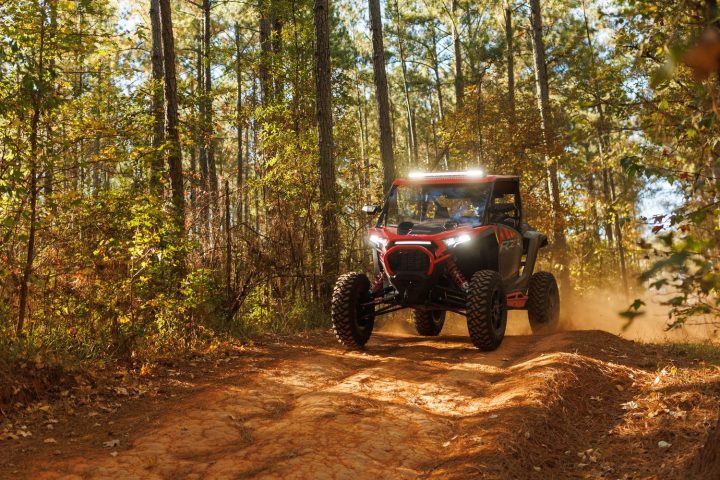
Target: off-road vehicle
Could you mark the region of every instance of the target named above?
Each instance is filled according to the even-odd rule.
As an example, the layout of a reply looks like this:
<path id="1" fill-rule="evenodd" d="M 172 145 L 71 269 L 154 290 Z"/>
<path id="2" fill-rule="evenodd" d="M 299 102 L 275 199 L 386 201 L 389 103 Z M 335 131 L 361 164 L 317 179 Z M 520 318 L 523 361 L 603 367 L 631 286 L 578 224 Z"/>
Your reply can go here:
<path id="1" fill-rule="evenodd" d="M 331 313 L 335 335 L 342 344 L 350 348 L 360 348 L 369 340 L 377 316 L 407 308 L 412 309 L 412 318 L 419 335 L 436 336 L 442 331 L 447 311 L 465 315 L 472 344 L 482 350 L 494 350 L 501 344 L 506 330 L 508 309 L 526 309 L 533 333 L 552 330 L 559 320 L 560 298 L 555 276 L 547 272 L 533 273 L 539 249 L 547 245 L 547 237 L 529 227 L 524 219 L 518 176 L 483 175 L 479 172 L 470 172 L 413 174 L 407 179 L 395 179 L 383 206 L 365 206 L 362 211 L 379 217 L 374 228 L 369 228 L 369 242 L 373 249 L 375 274 L 371 281 L 365 273 L 352 272 L 340 276 L 333 290 Z"/>

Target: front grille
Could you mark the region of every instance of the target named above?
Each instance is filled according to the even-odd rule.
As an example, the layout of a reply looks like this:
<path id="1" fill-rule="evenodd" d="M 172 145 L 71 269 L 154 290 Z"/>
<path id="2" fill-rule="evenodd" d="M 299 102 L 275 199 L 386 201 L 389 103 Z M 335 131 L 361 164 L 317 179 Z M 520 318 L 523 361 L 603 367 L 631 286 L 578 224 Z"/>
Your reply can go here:
<path id="1" fill-rule="evenodd" d="M 390 253 L 387 260 L 390 268 L 394 273 L 420 273 L 424 274 L 428 272 L 430 264 L 430 260 L 427 254 L 421 250 L 411 249 L 406 250 L 395 250 Z"/>

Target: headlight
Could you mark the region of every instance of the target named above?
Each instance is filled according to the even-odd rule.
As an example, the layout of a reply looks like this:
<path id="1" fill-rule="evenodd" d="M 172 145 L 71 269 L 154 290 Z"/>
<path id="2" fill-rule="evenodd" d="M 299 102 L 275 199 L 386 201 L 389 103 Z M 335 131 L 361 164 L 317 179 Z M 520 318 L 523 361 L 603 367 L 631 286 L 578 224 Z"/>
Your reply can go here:
<path id="1" fill-rule="evenodd" d="M 456 237 L 453 237 L 445 239 L 443 241 L 446 245 L 446 246 L 450 248 L 454 247 L 459 244 L 467 242 L 471 240 L 471 236 L 468 234 L 464 234 Z"/>
<path id="2" fill-rule="evenodd" d="M 370 244 L 377 248 L 382 248 L 387 245 L 388 241 L 387 239 L 376 235 L 370 235 L 369 240 Z"/>

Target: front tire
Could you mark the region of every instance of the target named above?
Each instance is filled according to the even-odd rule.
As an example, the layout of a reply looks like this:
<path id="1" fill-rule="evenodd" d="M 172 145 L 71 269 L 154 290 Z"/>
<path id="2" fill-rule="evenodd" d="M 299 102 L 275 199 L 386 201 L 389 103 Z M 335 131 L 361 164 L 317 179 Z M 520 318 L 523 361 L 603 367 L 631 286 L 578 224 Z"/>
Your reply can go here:
<path id="1" fill-rule="evenodd" d="M 497 349 L 503 340 L 507 324 L 507 301 L 500 274 L 492 270 L 482 270 L 475 273 L 471 280 L 467 298 L 467 323 L 471 341 L 479 350 L 490 351 Z"/>
<path id="2" fill-rule="evenodd" d="M 354 272 L 340 276 L 335 285 L 331 302 L 331 316 L 334 333 L 339 342 L 347 348 L 356 349 L 362 348 L 367 342 L 371 335 L 374 325 L 375 310 L 374 305 L 361 306 L 371 300 L 369 280 L 365 274 Z"/>
<path id="3" fill-rule="evenodd" d="M 419 335 L 426 336 L 435 336 L 439 335 L 444 325 L 446 314 L 445 310 L 412 310 L 412 319 Z"/>
<path id="4" fill-rule="evenodd" d="M 548 272 L 536 272 L 531 277 L 529 282 L 527 306 L 529 321 L 533 334 L 551 333 L 557 329 L 559 323 L 560 311 L 560 301 L 558 285 L 554 276 Z"/>

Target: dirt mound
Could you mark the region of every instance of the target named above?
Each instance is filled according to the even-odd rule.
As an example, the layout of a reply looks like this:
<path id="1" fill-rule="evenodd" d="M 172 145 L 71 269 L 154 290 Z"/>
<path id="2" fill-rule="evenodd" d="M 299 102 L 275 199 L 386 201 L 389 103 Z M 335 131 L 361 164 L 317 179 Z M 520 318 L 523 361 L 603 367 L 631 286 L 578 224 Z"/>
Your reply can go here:
<path id="1" fill-rule="evenodd" d="M 713 365 L 674 365 L 658 348 L 639 345 L 602 332 L 568 332 L 542 337 L 510 336 L 496 352 L 479 352 L 463 337 L 426 338 L 380 335 L 373 338 L 364 352 L 347 352 L 336 345 L 330 334 L 296 337 L 240 352 L 218 377 L 198 377 L 196 391 L 166 399 L 138 400 L 123 411 L 89 418 L 56 425 L 53 436 L 64 441 L 49 445 L 42 443 L 42 437 L 0 444 L 0 454 L 11 460 L 0 472 L 19 478 L 249 478 L 438 478 L 531 479 L 562 478 L 686 478 L 701 450 L 711 424 L 717 421 L 717 371 Z M 23 456 L 16 447 L 36 450 Z"/>

